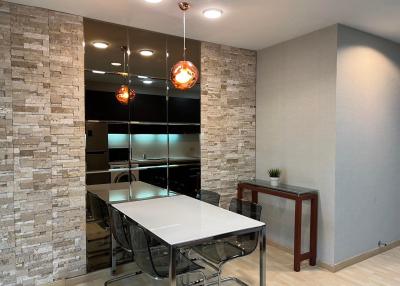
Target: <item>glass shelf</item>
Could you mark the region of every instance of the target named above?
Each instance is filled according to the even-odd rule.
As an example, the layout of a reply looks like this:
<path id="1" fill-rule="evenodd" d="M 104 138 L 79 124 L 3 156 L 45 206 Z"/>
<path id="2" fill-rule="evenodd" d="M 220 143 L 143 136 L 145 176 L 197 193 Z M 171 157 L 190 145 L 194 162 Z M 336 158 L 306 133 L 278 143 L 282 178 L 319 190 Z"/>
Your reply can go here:
<path id="1" fill-rule="evenodd" d="M 123 121 L 103 120 L 87 120 L 84 122 L 89 123 L 100 123 L 119 124 L 124 124 L 143 125 L 160 125 L 167 126 L 165 125 L 176 126 L 200 126 L 200 123 L 171 122 L 158 122 L 138 121 Z"/>
<path id="2" fill-rule="evenodd" d="M 130 169 L 131 171 L 140 170 L 158 169 L 167 168 L 172 168 L 188 166 L 199 166 L 200 162 L 196 163 L 182 163 L 168 164 L 149 166 L 135 167 L 131 167 Z M 86 174 L 99 174 L 104 173 L 123 172 L 128 172 L 129 168 L 127 167 L 125 168 L 118 168 L 114 169 L 100 170 L 86 171 Z"/>

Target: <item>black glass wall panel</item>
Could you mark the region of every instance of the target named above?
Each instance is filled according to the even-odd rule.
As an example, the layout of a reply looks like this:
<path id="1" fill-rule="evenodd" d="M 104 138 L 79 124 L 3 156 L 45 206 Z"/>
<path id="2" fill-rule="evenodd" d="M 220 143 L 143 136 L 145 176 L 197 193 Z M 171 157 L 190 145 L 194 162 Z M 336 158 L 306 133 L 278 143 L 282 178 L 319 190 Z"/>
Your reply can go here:
<path id="1" fill-rule="evenodd" d="M 84 18 L 85 50 L 85 106 L 86 128 L 86 179 L 88 195 L 105 190 L 118 190 L 130 187 L 137 182 L 141 182 L 194 197 L 200 186 L 200 83 L 186 91 L 175 90 L 169 79 L 170 70 L 175 63 L 182 59 L 183 45 L 183 38 Z M 88 197 L 87 228 L 88 272 L 110 266 L 110 233 L 106 221 L 99 220 L 97 211 L 89 208 L 93 197 Z M 200 42 L 187 39 L 187 49 L 186 58 L 191 61 L 200 69 Z M 123 84 L 136 94 L 127 104 L 119 102 L 114 94 Z M 118 263 L 129 261 L 130 257 L 124 257 L 123 252 L 118 252 Z M 100 49 L 93 46 L 96 41 L 107 45 L 106 49 Z M 144 56 L 140 53 L 144 50 L 153 52 L 151 56 Z"/>

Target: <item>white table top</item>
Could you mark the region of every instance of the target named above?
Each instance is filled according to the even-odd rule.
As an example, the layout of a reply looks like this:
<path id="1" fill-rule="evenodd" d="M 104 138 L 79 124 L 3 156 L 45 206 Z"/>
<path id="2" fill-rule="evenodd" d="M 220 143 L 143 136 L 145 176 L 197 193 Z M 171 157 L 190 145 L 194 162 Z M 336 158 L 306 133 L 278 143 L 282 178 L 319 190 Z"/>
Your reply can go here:
<path id="1" fill-rule="evenodd" d="M 87 191 L 97 195 L 99 197 L 106 202 L 113 204 L 126 201 L 132 201 L 149 199 L 161 197 L 165 197 L 169 195 L 174 196 L 177 194 L 171 191 L 168 193 L 167 189 L 162 188 L 140 181 L 133 181 L 131 184 L 131 189 L 129 192 L 129 183 L 102 184 L 96 185 L 91 185 L 87 186 Z"/>
<path id="2" fill-rule="evenodd" d="M 217 236 L 239 231 L 249 230 L 255 228 L 261 228 L 265 223 L 246 217 L 184 195 L 179 196 L 160 198 L 150 200 L 121 203 L 113 206 L 117 209 L 167 243 L 172 246 L 182 246 L 198 240 L 207 239 Z"/>

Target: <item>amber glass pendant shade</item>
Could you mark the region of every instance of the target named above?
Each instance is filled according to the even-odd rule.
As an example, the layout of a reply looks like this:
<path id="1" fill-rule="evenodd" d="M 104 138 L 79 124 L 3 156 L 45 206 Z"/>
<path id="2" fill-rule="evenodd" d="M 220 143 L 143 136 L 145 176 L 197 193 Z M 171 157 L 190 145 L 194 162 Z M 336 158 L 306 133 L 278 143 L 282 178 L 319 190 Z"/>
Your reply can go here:
<path id="1" fill-rule="evenodd" d="M 180 90 L 184 90 L 192 88 L 196 83 L 198 79 L 199 75 L 199 71 L 193 63 L 189 61 L 183 60 L 184 61 L 180 61 L 173 66 L 171 70 L 171 80 L 175 88 Z"/>
<path id="2" fill-rule="evenodd" d="M 130 88 L 126 85 L 123 85 L 119 88 L 118 88 L 115 94 L 116 98 L 121 104 L 126 105 L 129 103 L 129 100 L 133 100 L 136 95 L 135 91 L 132 89 L 128 89 Z"/>

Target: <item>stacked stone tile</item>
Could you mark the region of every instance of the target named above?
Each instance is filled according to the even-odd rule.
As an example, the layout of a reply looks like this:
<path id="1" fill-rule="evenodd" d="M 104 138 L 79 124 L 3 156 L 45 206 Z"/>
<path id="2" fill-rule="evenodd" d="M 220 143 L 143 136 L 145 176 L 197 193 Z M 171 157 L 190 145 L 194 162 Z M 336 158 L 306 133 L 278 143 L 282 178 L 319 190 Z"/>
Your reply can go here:
<path id="1" fill-rule="evenodd" d="M 255 178 L 255 112 L 256 98 L 255 94 L 256 84 L 256 52 L 232 47 L 203 42 L 201 50 L 201 182 L 202 188 L 218 192 L 222 195 L 221 205 L 226 207 L 231 198 L 235 195 L 238 180 Z"/>
<path id="2" fill-rule="evenodd" d="M 86 224 L 85 191 L 85 152 L 84 91 L 84 61 L 83 38 L 83 25 L 81 17 L 50 11 L 49 16 L 50 58 L 50 98 L 51 120 L 50 128 L 51 140 L 52 174 L 52 216 L 53 222 L 52 226 L 53 238 L 53 275 L 55 280 L 65 277 L 75 276 L 84 273 L 86 269 L 86 233 L 85 228 Z"/>
<path id="3" fill-rule="evenodd" d="M 14 193 L 14 169 L 12 137 L 13 132 L 12 127 L 12 95 L 11 72 L 11 23 L 10 8 L 8 4 L 0 1 L 0 285 L 7 285 L 15 282 L 15 246 L 14 201 L 13 197 Z"/>
<path id="4" fill-rule="evenodd" d="M 1 238 L 0 255 L 0 284 L 9 285 L 25 285 L 44 284 L 58 279 L 83 273 L 85 269 L 85 219 L 84 120 L 83 67 L 83 29 L 82 18 L 38 8 L 0 2 L 0 32 L 2 37 L 1 46 L 0 70 L 2 74 L 0 81 L 1 114 L 0 141 L 2 145 L 0 182 L 1 186 L 0 199 L 2 215 L 0 219 Z M 6 147 L 3 152 L 3 143 Z M 6 236 L 2 233 L 7 230 Z"/>

